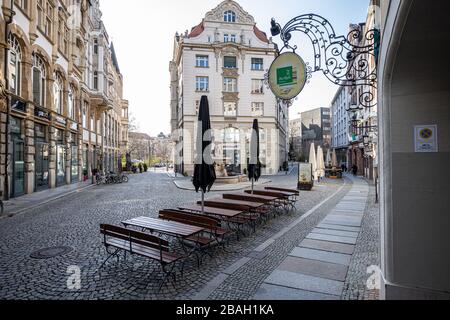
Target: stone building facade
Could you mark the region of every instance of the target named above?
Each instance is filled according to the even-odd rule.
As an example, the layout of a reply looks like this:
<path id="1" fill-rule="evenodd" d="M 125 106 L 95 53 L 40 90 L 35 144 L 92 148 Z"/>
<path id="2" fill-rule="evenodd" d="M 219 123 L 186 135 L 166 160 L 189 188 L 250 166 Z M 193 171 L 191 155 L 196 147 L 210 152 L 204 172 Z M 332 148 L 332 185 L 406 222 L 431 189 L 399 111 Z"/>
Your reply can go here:
<path id="1" fill-rule="evenodd" d="M 349 105 L 350 101 L 348 93 L 348 88 L 340 86 L 336 94 L 331 103 L 332 125 L 331 132 L 332 130 L 332 149 L 336 150 L 337 158 L 339 164 L 343 163 L 347 164 L 347 156 L 349 144 L 350 135 L 349 134 L 350 130 L 349 117 Z"/>
<path id="2" fill-rule="evenodd" d="M 123 81 L 113 46 L 102 23 L 98 0 L 37 0 L 12 2 L 3 0 L 0 21 L 0 56 L 3 79 L 2 85 L 6 89 L 1 104 L 1 129 L 0 188 L 5 198 L 18 196 L 82 181 L 90 177 L 93 169 L 117 171 L 122 154 L 126 153 L 128 134 L 128 102 L 122 98 Z"/>
<path id="3" fill-rule="evenodd" d="M 271 64 L 278 54 L 276 46 L 256 25 L 254 18 L 249 14 L 235 1 L 225 0 L 214 9 L 206 14 L 201 23 L 183 34 L 175 34 L 173 58 L 170 63 L 171 83 L 171 113 L 172 137 L 176 145 L 174 158 L 177 172 L 192 174 L 194 167 L 194 144 L 199 103 L 203 94 L 209 98 L 211 121 L 214 136 L 213 153 L 216 163 L 224 163 L 229 171 L 237 173 L 244 172 L 247 165 L 248 153 L 248 145 L 253 119 L 259 119 L 261 139 L 261 160 L 265 174 L 276 174 L 287 159 L 289 150 L 288 123 L 288 104 L 279 102 L 265 84 L 265 75 Z"/>

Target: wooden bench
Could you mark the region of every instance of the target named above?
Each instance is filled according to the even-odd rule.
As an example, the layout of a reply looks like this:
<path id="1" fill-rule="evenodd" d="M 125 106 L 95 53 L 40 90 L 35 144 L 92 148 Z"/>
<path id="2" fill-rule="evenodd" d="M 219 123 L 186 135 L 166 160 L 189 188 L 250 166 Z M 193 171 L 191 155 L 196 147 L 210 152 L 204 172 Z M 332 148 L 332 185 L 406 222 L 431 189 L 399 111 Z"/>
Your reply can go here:
<path id="1" fill-rule="evenodd" d="M 242 211 L 241 215 L 228 219 L 228 222 L 235 224 L 239 227 L 248 224 L 252 226 L 254 233 L 256 230 L 256 223 L 259 217 L 253 213 L 256 209 L 261 207 L 263 205 L 256 205 L 255 203 L 251 203 L 243 204 L 245 202 L 241 202 L 232 200 L 226 201 L 222 201 L 225 199 L 211 199 L 204 202 L 204 205 L 208 207 L 213 207 L 226 209 L 231 210 L 237 210 Z M 201 204 L 200 200 L 197 204 Z M 240 230 L 239 228 L 237 234 Z"/>
<path id="2" fill-rule="evenodd" d="M 117 257 L 118 262 L 120 258 L 118 254 L 121 251 L 135 255 L 139 255 L 156 261 L 160 264 L 161 268 L 165 275 L 159 287 L 158 293 L 171 274 L 176 282 L 176 275 L 174 271 L 176 263 L 183 260 L 182 256 L 172 252 L 170 253 L 169 242 L 158 237 L 117 226 L 102 224 L 100 227 L 100 231 L 103 236 L 103 243 L 105 246 L 108 257 L 102 264 L 99 269 L 101 269 L 111 257 Z M 183 274 L 183 263 L 181 269 L 181 274 Z M 108 249 L 114 248 L 113 253 Z"/>
<path id="3" fill-rule="evenodd" d="M 191 241 L 199 245 L 199 249 L 202 254 L 197 263 L 200 265 L 202 261 L 202 257 L 206 254 L 210 255 L 208 250 L 213 247 L 214 244 L 218 244 L 225 248 L 226 236 L 232 233 L 231 231 L 221 227 L 221 222 L 217 219 L 179 210 L 166 209 L 159 212 L 159 217 L 165 220 L 174 221 L 204 228 L 203 236 L 193 236 L 185 239 Z"/>

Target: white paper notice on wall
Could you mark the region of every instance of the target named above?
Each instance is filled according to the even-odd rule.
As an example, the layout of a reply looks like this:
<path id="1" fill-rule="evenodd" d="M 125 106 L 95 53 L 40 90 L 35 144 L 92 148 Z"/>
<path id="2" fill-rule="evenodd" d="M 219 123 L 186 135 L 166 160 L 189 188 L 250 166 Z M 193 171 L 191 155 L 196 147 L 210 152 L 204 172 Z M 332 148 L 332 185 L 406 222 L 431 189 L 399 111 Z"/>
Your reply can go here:
<path id="1" fill-rule="evenodd" d="M 418 126 L 415 126 L 415 153 L 429 153 L 438 152 L 438 134 L 437 129 L 438 131 L 437 125 L 422 125 Z"/>

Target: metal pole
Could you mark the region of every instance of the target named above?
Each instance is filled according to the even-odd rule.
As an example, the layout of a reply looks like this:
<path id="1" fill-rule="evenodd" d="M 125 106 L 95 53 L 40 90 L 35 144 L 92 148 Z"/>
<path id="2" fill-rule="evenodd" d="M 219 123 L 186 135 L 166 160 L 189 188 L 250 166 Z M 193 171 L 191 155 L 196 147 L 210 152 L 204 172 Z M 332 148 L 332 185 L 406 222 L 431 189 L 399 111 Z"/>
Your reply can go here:
<path id="1" fill-rule="evenodd" d="M 206 213 L 205 212 L 204 207 L 205 207 L 204 202 L 205 201 L 204 198 L 204 192 L 202 188 L 202 214 Z"/>
<path id="2" fill-rule="evenodd" d="M 8 42 L 9 38 L 9 27 L 13 20 L 15 13 L 13 10 L 14 0 L 11 0 L 10 5 L 10 16 L 8 20 L 5 20 L 5 42 L 4 73 L 5 83 L 6 101 L 7 115 L 5 133 L 6 137 L 5 142 L 5 167 L 4 190 L 4 198 L 6 201 L 10 199 L 9 180 L 9 175 L 8 171 L 9 163 L 9 144 L 10 116 L 10 112 L 9 77 L 9 60 L 8 62 L 9 54 L 9 46 Z"/>
<path id="3" fill-rule="evenodd" d="M 254 193 L 254 178 L 252 178 L 252 196 Z"/>

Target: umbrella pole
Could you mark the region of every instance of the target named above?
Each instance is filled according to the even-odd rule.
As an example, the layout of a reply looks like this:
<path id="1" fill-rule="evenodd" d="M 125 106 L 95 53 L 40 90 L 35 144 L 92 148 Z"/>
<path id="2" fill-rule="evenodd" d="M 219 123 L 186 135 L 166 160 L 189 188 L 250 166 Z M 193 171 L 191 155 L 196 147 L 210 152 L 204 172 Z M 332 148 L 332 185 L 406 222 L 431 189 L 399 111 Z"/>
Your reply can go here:
<path id="1" fill-rule="evenodd" d="M 204 206 L 205 208 L 204 203 L 204 192 L 202 189 L 202 213 L 203 215 L 205 213 Z"/>
<path id="2" fill-rule="evenodd" d="M 254 193 L 254 178 L 252 178 L 252 196 Z"/>

